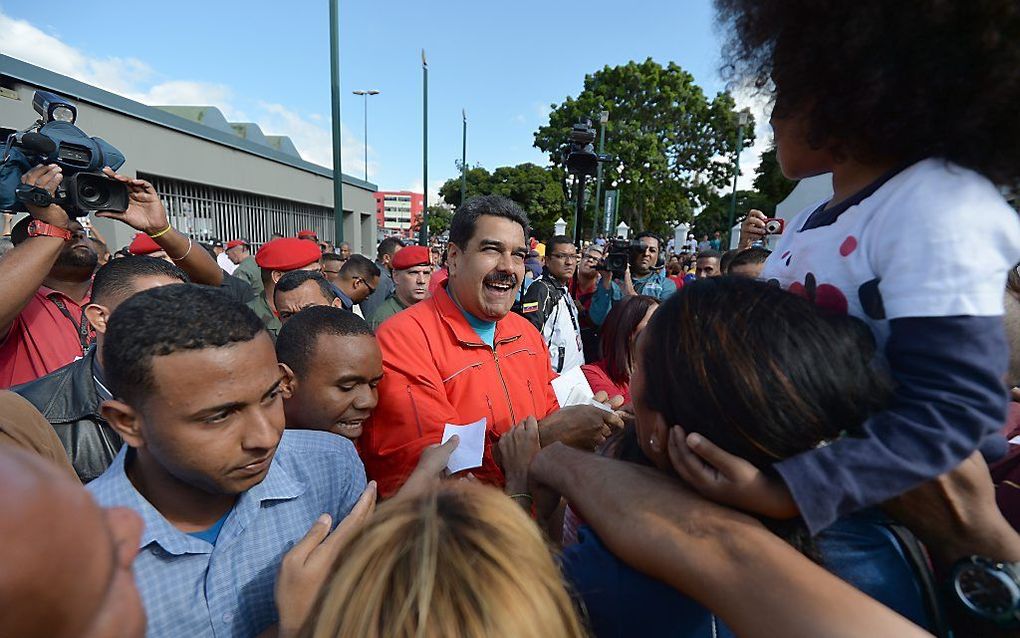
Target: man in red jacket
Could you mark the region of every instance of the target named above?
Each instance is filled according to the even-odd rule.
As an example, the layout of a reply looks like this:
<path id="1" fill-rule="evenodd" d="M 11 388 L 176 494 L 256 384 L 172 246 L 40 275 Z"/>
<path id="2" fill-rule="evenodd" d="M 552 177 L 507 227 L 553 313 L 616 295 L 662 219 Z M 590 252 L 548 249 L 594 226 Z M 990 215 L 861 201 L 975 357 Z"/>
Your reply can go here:
<path id="1" fill-rule="evenodd" d="M 539 419 L 542 445 L 558 441 L 590 449 L 605 439 L 613 427 L 623 427 L 618 415 L 588 405 L 560 409 L 551 386 L 552 374 L 548 352 L 540 334 L 528 321 L 510 311 L 524 275 L 524 260 L 527 255 L 528 218 L 520 206 L 501 196 L 482 196 L 463 203 L 451 221 L 448 251 L 449 281 L 431 297 L 384 322 L 377 334 L 383 356 L 384 376 L 379 388 L 379 402 L 358 443 L 368 476 L 378 482 L 380 495 L 391 495 L 408 478 L 424 448 L 440 442 L 445 424 L 464 425 L 486 418 L 487 428 L 482 467 L 470 471 L 480 480 L 500 486 L 505 480 L 493 456 L 494 445 L 502 434 L 531 415 Z"/>

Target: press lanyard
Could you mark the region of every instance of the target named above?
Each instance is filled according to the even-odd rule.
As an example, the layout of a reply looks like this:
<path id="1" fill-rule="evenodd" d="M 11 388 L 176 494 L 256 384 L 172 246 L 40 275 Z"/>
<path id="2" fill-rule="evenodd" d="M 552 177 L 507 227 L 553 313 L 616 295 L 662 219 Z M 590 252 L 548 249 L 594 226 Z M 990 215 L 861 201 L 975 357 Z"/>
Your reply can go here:
<path id="1" fill-rule="evenodd" d="M 75 322 L 64 302 L 60 298 L 52 297 L 52 301 L 60 311 L 72 324 L 77 329 L 79 341 L 82 351 L 83 356 L 91 345 L 91 340 L 89 337 L 89 323 L 83 311 L 81 315 L 80 322 Z"/>

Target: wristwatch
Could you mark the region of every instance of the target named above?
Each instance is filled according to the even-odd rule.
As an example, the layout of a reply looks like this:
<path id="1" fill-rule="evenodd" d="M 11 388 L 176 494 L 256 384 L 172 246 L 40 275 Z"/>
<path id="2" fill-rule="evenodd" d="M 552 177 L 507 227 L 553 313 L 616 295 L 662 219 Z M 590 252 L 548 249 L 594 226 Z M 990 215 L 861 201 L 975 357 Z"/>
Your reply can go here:
<path id="1" fill-rule="evenodd" d="M 1001 562 L 978 556 L 972 556 L 961 559 L 954 565 L 950 582 L 950 596 L 967 612 L 1004 629 L 1020 629 L 1020 563 Z"/>
<path id="2" fill-rule="evenodd" d="M 66 241 L 70 241 L 73 237 L 72 233 L 66 229 L 51 225 L 34 219 L 28 226 L 27 233 L 29 237 L 45 236 L 61 238 Z"/>

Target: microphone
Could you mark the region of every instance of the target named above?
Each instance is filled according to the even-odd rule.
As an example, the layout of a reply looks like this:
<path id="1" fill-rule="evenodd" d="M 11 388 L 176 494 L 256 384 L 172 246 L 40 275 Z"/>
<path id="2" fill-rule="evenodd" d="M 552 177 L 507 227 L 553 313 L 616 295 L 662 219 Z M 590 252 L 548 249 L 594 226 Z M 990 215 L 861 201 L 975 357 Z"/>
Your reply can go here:
<path id="1" fill-rule="evenodd" d="M 26 150 L 35 153 L 48 156 L 56 150 L 56 145 L 54 141 L 45 135 L 35 132 L 26 132 L 18 135 L 17 140 L 17 144 Z"/>

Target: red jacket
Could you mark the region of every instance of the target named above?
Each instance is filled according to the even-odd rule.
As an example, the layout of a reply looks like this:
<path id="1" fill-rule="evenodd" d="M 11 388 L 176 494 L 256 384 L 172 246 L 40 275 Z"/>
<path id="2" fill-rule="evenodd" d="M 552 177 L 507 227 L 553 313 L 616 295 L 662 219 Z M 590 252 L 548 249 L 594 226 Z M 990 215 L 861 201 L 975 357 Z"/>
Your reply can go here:
<path id="1" fill-rule="evenodd" d="M 414 468 L 424 447 L 440 442 L 445 424 L 465 425 L 487 417 L 487 434 L 482 468 L 470 470 L 480 480 L 500 486 L 505 479 L 492 457 L 491 447 L 503 433 L 532 414 L 540 420 L 559 407 L 550 383 L 554 377 L 547 350 L 539 332 L 526 320 L 512 312 L 496 323 L 494 349 L 483 343 L 443 287 L 431 297 L 394 316 L 381 325 L 376 335 L 383 354 L 384 377 L 379 386 L 379 403 L 357 443 L 369 478 L 377 481 L 380 493 L 385 496 L 397 491 Z"/>

